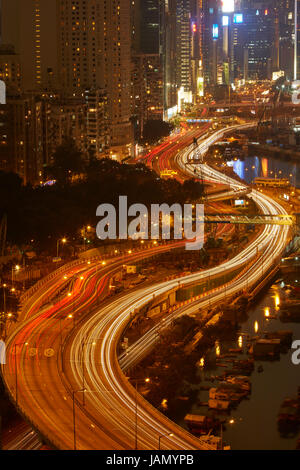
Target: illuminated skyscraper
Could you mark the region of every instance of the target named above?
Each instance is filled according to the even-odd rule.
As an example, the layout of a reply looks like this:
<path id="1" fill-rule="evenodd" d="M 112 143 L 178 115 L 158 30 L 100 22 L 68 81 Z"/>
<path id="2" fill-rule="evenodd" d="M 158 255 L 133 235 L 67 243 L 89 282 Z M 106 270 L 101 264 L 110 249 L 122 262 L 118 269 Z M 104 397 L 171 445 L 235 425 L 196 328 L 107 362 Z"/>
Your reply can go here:
<path id="1" fill-rule="evenodd" d="M 75 2 L 71 0 L 59 0 L 59 69 L 61 73 L 61 83 L 66 93 L 82 94 L 86 89 L 100 89 L 107 95 L 108 115 L 110 126 L 111 145 L 120 155 L 124 154 L 126 145 L 130 145 L 132 138 L 130 115 L 131 77 L 131 35 L 130 20 L 131 4 L 130 0 L 82 0 Z"/>
<path id="2" fill-rule="evenodd" d="M 21 79 L 22 89 L 26 91 L 55 88 L 58 86 L 57 39 L 57 5 L 56 1 L 40 0 L 2 0 L 1 9 L 1 43 L 3 48 L 13 48 L 20 61 Z"/>
<path id="3" fill-rule="evenodd" d="M 164 112 L 165 118 L 169 118 L 176 110 L 178 99 L 178 85 L 176 79 L 176 52 L 177 50 L 176 23 L 177 0 L 160 0 L 160 52 L 163 70 L 163 80 Z"/>
<path id="4" fill-rule="evenodd" d="M 274 51 L 276 42 L 276 37 L 275 33 L 276 29 L 276 12 L 274 8 L 274 2 L 269 0 L 260 1 L 252 0 L 242 0 L 243 25 L 239 42 L 246 52 L 244 56 L 248 61 L 248 68 L 249 78 L 254 79 L 271 79 L 273 71 L 277 69 L 277 62 Z"/>

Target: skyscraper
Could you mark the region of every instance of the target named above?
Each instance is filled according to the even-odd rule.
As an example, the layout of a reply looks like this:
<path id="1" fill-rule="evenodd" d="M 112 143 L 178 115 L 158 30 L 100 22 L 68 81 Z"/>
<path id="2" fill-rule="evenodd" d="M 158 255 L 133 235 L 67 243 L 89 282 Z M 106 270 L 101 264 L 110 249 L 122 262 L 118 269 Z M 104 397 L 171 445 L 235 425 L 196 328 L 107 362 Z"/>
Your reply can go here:
<path id="1" fill-rule="evenodd" d="M 38 0 L 2 0 L 1 25 L 1 44 L 3 48 L 7 47 L 12 48 L 19 59 L 21 75 L 21 83 L 23 91 L 56 88 L 58 84 L 57 41 L 57 1 Z"/>
<path id="2" fill-rule="evenodd" d="M 274 58 L 276 19 L 274 6 L 274 2 L 267 0 L 262 1 L 250 0 L 243 0 L 242 5 L 243 21 L 244 25 L 241 29 L 241 34 L 239 42 L 246 52 L 244 57 L 248 59 L 248 66 L 249 78 L 254 79 L 272 79 L 272 71 L 276 70 L 277 62 Z"/>
<path id="3" fill-rule="evenodd" d="M 163 69 L 164 109 L 164 115 L 167 120 L 177 110 L 178 98 L 178 94 L 177 96 L 178 89 L 176 69 L 176 60 L 177 44 L 176 27 L 177 23 L 176 19 L 177 5 L 177 0 L 160 0 L 160 51 Z"/>
<path id="4" fill-rule="evenodd" d="M 192 37 L 192 33 L 197 31 L 197 23 L 191 21 L 191 7 L 190 0 L 177 0 L 176 11 L 176 21 L 177 19 L 176 29 L 176 80 L 178 88 L 182 89 L 183 95 L 186 101 L 191 101 L 189 94 L 191 98 L 191 57 Z"/>
<path id="5" fill-rule="evenodd" d="M 126 146 L 130 145 L 132 138 L 130 115 L 131 78 L 131 37 L 130 18 L 131 4 L 130 0 L 80 0 L 76 2 L 69 0 L 59 0 L 59 68 L 61 72 L 61 82 L 66 93 L 82 94 L 88 88 L 100 89 L 107 95 L 108 115 L 110 126 L 110 143 L 120 155 L 126 153 Z"/>

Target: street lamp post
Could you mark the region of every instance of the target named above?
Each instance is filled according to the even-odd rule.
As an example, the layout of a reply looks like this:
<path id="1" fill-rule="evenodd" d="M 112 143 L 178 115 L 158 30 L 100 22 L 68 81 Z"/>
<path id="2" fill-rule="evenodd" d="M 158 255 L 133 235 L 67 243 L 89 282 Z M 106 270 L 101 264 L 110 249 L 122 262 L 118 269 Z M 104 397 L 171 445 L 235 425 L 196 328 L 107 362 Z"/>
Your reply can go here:
<path id="1" fill-rule="evenodd" d="M 21 346 L 26 345 L 27 347 L 28 343 L 26 342 L 22 342 L 24 343 L 15 343 L 14 347 L 15 357 L 15 380 L 16 392 L 15 396 L 16 402 L 16 407 L 18 404 L 18 382 L 17 365 L 17 346 Z"/>
<path id="2" fill-rule="evenodd" d="M 4 313 L 6 313 L 6 292 L 5 290 L 7 286 L 6 284 L 3 284 L 3 297 L 4 309 Z"/>
<path id="3" fill-rule="evenodd" d="M 84 350 L 86 345 L 91 344 L 95 345 L 96 344 L 96 340 L 94 340 L 89 342 L 85 341 L 82 344 L 82 386 L 83 390 L 87 390 L 85 388 L 85 367 L 84 354 Z M 85 406 L 85 394 L 83 391 L 83 406 Z"/>
<path id="4" fill-rule="evenodd" d="M 138 392 L 137 387 L 138 389 L 138 383 L 149 383 L 150 381 L 150 379 L 149 378 L 143 379 L 133 378 L 135 379 L 130 379 L 133 380 L 135 383 L 135 450 L 138 450 L 138 407 L 137 398 Z"/>
<path id="5" fill-rule="evenodd" d="M 12 279 L 12 287 L 14 283 L 14 270 L 17 272 L 19 272 L 21 268 L 20 267 L 19 265 L 14 266 L 16 267 L 12 267 L 12 277 L 11 275 Z"/>
<path id="6" fill-rule="evenodd" d="M 57 240 L 57 259 L 59 256 L 59 246 L 60 242 L 64 244 L 68 243 L 67 242 L 66 238 L 61 239 Z"/>
<path id="7" fill-rule="evenodd" d="M 175 434 L 171 433 L 167 433 L 169 434 L 165 434 L 159 435 L 158 440 L 158 450 L 161 450 L 161 440 L 165 437 L 171 437 Z"/>
<path id="8" fill-rule="evenodd" d="M 84 395 L 85 389 L 81 389 L 81 390 L 72 391 L 73 407 L 73 434 L 74 446 L 74 450 L 76 450 L 76 424 L 75 420 L 76 416 L 75 411 L 75 394 L 78 393 L 82 392 Z"/>

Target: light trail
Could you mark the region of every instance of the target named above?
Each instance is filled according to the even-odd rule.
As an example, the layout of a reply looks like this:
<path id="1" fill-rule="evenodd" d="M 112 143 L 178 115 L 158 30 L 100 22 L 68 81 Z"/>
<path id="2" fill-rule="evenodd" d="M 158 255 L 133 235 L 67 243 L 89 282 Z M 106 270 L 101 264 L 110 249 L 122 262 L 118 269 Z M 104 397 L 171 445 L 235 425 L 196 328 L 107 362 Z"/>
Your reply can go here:
<path id="1" fill-rule="evenodd" d="M 59 331 L 52 326 L 54 312 L 83 312 L 90 308 L 94 309 L 69 335 L 64 351 L 64 373 L 61 374 L 59 364 L 60 356 L 57 352 L 52 361 L 40 356 L 34 360 L 29 359 L 24 347 L 20 353 L 18 363 L 20 390 L 19 399 L 22 406 L 42 433 L 60 449 L 73 449 L 72 406 L 71 392 L 82 389 L 82 360 L 85 365 L 86 407 L 81 406 L 81 397 L 76 397 L 77 449 L 134 449 L 135 435 L 135 414 L 136 410 L 135 391 L 122 372 L 116 352 L 118 342 L 134 311 L 157 297 L 177 288 L 179 283 L 183 286 L 206 279 L 208 272 L 197 273 L 142 288 L 105 302 L 95 309 L 96 299 L 104 287 L 103 275 L 117 269 L 117 261 L 100 272 L 94 274 L 87 266 L 83 272 L 86 279 L 76 287 L 74 306 L 70 300 L 61 307 L 55 305 L 40 316 L 39 311 L 46 293 L 53 292 L 61 285 L 62 279 L 53 280 L 34 296 L 33 312 L 28 312 L 25 322 L 17 327 L 8 341 L 8 351 L 22 339 L 43 338 L 44 344 L 58 351 L 60 342 Z M 210 271 L 210 275 L 235 271 L 252 262 L 248 271 L 203 299 L 182 309 L 178 314 L 182 314 L 224 299 L 224 292 L 230 296 L 248 286 L 255 284 L 281 254 L 288 240 L 288 227 L 267 225 L 257 238 L 235 257 Z M 164 443 L 166 449 L 208 449 L 208 446 L 169 420 L 138 394 L 138 449 L 157 449 L 159 435 L 173 433 Z M 253 190 L 250 195 L 264 214 L 285 214 L 284 208 L 270 198 Z M 211 179 L 226 184 L 233 188 L 246 188 L 241 184 L 203 164 L 202 171 Z M 9 361 L 7 370 L 2 369 L 6 383 L 13 397 L 14 379 L 13 361 Z M 143 354 L 152 340 L 151 336 L 142 338 L 136 350 L 137 355 Z M 180 163 L 188 174 L 194 174 L 194 167 L 183 159 L 189 155 L 189 149 L 182 154 Z M 215 135 L 207 137 L 201 144 L 203 151 L 221 136 L 219 130 Z M 52 336 L 47 340 L 43 335 L 52 330 Z M 82 358 L 82 341 L 87 341 Z M 262 259 L 257 254 L 264 254 L 263 272 Z"/>

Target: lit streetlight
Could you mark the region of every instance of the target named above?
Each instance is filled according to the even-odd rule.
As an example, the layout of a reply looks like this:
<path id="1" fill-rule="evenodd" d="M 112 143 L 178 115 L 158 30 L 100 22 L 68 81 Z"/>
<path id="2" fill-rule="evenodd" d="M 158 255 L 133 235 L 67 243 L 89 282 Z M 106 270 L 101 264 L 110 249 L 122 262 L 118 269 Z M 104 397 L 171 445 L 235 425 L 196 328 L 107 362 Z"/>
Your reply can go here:
<path id="1" fill-rule="evenodd" d="M 61 239 L 60 238 L 57 242 L 57 259 L 59 256 L 59 247 L 60 243 L 65 244 L 67 243 L 67 239 L 65 238 Z"/>
<path id="2" fill-rule="evenodd" d="M 131 379 L 133 378 L 129 379 L 134 381 L 135 383 L 135 450 L 138 450 L 138 402 L 137 404 L 138 384 L 141 383 L 150 383 L 150 378 L 142 379 L 136 379 L 138 378 Z"/>
<path id="3" fill-rule="evenodd" d="M 165 434 L 159 435 L 158 442 L 158 450 L 161 450 L 161 440 L 165 437 L 173 437 L 174 434 L 172 433 L 167 433 L 169 434 Z"/>
<path id="4" fill-rule="evenodd" d="M 84 363 L 85 365 L 84 356 L 84 350 L 86 345 L 91 344 L 94 346 L 96 345 L 96 340 L 91 340 L 93 341 L 83 341 L 81 347 L 82 345 L 82 382 L 83 390 L 85 390 L 86 392 L 85 385 L 85 368 Z M 85 406 L 85 394 L 83 391 L 83 406 Z"/>

